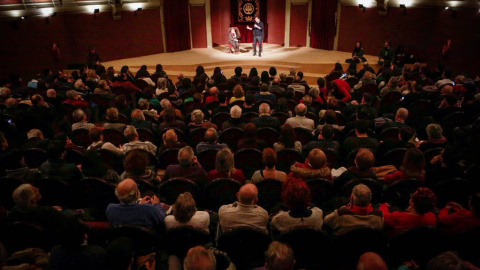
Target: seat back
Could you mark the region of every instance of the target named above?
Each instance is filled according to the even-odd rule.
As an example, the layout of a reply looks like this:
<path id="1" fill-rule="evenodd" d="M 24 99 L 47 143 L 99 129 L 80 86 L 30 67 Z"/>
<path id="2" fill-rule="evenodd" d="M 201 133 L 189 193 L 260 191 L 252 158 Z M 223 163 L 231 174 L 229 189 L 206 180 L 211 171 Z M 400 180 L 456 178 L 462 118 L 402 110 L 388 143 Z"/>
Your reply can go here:
<path id="1" fill-rule="evenodd" d="M 190 130 L 190 131 L 188 135 L 188 144 L 194 148 L 201 142 L 204 142 L 205 140 L 205 134 L 207 130 L 206 128 L 201 127 Z"/>
<path id="2" fill-rule="evenodd" d="M 229 178 L 219 178 L 210 182 L 205 186 L 204 195 L 204 206 L 208 209 L 217 212 L 220 206 L 232 203 L 238 200 L 236 195 L 242 185 L 241 183 L 233 179 Z"/>
<path id="3" fill-rule="evenodd" d="M 333 168 L 338 168 L 340 165 L 340 156 L 339 152 L 334 149 L 328 148 L 325 148 L 321 149 L 325 154 L 327 158 L 328 167 Z"/>
<path id="4" fill-rule="evenodd" d="M 464 126 L 468 123 L 468 119 L 464 112 L 455 112 L 448 115 L 442 120 L 441 124 L 443 131 L 444 136 L 448 138 L 446 139 L 451 139 L 452 137 L 453 130 L 455 127 Z"/>
<path id="5" fill-rule="evenodd" d="M 174 204 L 179 194 L 189 191 L 191 193 L 196 202 L 200 202 L 200 189 L 198 185 L 194 182 L 188 179 L 179 177 L 177 178 L 172 178 L 162 183 L 159 188 L 159 192 L 161 199 L 161 201 L 165 203 L 170 205 Z"/>
<path id="6" fill-rule="evenodd" d="M 141 90 L 142 90 L 150 86 L 145 80 L 141 79 L 137 79 L 132 83 Z"/>
<path id="7" fill-rule="evenodd" d="M 115 239 L 119 237 L 124 237 L 128 238 L 132 241 L 133 247 L 133 252 L 144 254 L 150 252 L 154 252 L 156 247 L 158 246 L 158 240 L 157 233 L 152 229 L 136 225 L 120 225 L 115 227 L 110 231 L 109 238 L 109 242 L 111 242 Z"/>
<path id="8" fill-rule="evenodd" d="M 200 163 L 206 172 L 210 172 L 210 171 L 215 169 L 215 164 L 216 156 L 218 151 L 214 149 L 208 149 L 203 151 L 202 151 L 196 155 L 199 163 Z"/>
<path id="9" fill-rule="evenodd" d="M 36 224 L 19 221 L 15 222 L 6 224 L 4 228 L 2 228 L 2 233 L 1 240 L 7 250 L 8 254 L 12 254 L 17 251 L 24 250 L 28 248 L 40 248 L 46 250 L 50 250 L 57 241 L 58 239 L 51 238 L 42 226 Z"/>
<path id="10" fill-rule="evenodd" d="M 298 269 L 329 269 L 331 265 L 331 246 L 330 239 L 324 231 L 310 227 L 297 227 L 282 233 L 277 240 L 290 246 L 295 254 L 295 267 Z"/>
<path id="11" fill-rule="evenodd" d="M 137 130 L 136 128 L 139 138 L 139 140 L 143 142 L 147 141 L 150 142 L 155 143 L 155 139 L 154 138 L 153 133 L 151 130 L 142 128 L 138 128 Z"/>
<path id="12" fill-rule="evenodd" d="M 312 203 L 316 205 L 320 208 L 325 210 L 327 208 L 334 196 L 334 187 L 331 181 L 321 178 L 313 178 L 306 180 L 306 183 L 310 189 L 311 193 Z"/>
<path id="13" fill-rule="evenodd" d="M 23 152 L 25 153 L 24 154 L 25 162 L 29 168 L 38 168 L 43 162 L 47 161 L 47 155 L 46 151 L 38 148 L 30 148 Z"/>
<path id="14" fill-rule="evenodd" d="M 267 249 L 271 241 L 268 235 L 264 231 L 248 227 L 240 227 L 225 232 L 220 235 L 218 239 L 218 248 L 223 251 L 227 252 L 237 269 L 252 269 L 260 266 L 264 264 L 264 253 Z"/>
<path id="15" fill-rule="evenodd" d="M 383 196 L 383 200 L 391 205 L 396 206 L 402 209 L 406 209 L 409 205 L 410 195 L 416 191 L 420 187 L 425 186 L 424 182 L 420 181 L 416 179 L 404 179 L 395 182 L 387 186 L 384 192 Z"/>
<path id="16" fill-rule="evenodd" d="M 355 269 L 359 258 L 363 253 L 371 251 L 385 257 L 387 254 L 388 237 L 380 230 L 375 228 L 364 226 L 361 226 L 350 229 L 333 240 L 333 249 L 334 259 L 337 269 Z"/>
<path id="17" fill-rule="evenodd" d="M 205 245 L 211 241 L 209 233 L 203 230 L 193 226 L 184 225 L 171 228 L 166 231 L 166 244 L 169 254 L 176 255 L 179 259 L 183 259 L 190 248 L 200 245 Z"/>
<path id="18" fill-rule="evenodd" d="M 103 134 L 104 138 L 103 141 L 105 142 L 109 142 L 118 147 L 121 145 L 122 145 L 127 142 L 126 138 L 124 137 L 123 133 L 116 129 L 104 129 Z"/>
<path id="19" fill-rule="evenodd" d="M 343 196 L 350 197 L 352 191 L 355 186 L 359 184 L 364 184 L 369 187 L 372 193 L 372 203 L 377 203 L 381 202 L 382 196 L 383 184 L 380 182 L 376 180 L 368 178 L 361 178 L 359 179 L 354 179 L 346 183 L 343 187 L 342 192 Z"/>
<path id="20" fill-rule="evenodd" d="M 282 181 L 277 179 L 269 178 L 262 180 L 255 184 L 258 190 L 258 200 L 257 204 L 268 211 L 270 213 L 276 206 L 282 202 L 281 196 L 282 188 Z"/>
<path id="21" fill-rule="evenodd" d="M 84 154 L 80 151 L 72 148 L 68 148 L 67 150 L 66 148 L 66 154 L 65 159 L 68 163 L 72 163 L 76 165 L 80 165 L 82 162 L 84 158 Z"/>
<path id="22" fill-rule="evenodd" d="M 279 119 L 281 125 L 283 125 L 290 116 L 289 114 L 282 112 L 274 112 L 270 115 L 273 117 L 275 117 Z"/>
<path id="23" fill-rule="evenodd" d="M 240 169 L 245 173 L 246 179 L 250 179 L 255 171 L 263 168 L 262 159 L 262 152 L 257 149 L 246 148 L 240 150 L 234 154 L 235 163 L 236 167 Z"/>
<path id="24" fill-rule="evenodd" d="M 451 245 L 450 239 L 446 234 L 436 227 L 419 227 L 407 230 L 391 239 L 389 247 L 389 257 L 390 265 L 399 265 L 404 262 L 413 260 L 423 270 L 428 261 L 441 253 L 450 249 Z"/>
<path id="25" fill-rule="evenodd" d="M 469 196 L 472 192 L 472 186 L 470 182 L 464 179 L 458 178 L 453 178 L 455 179 L 446 180 L 436 184 L 431 188 L 437 196 L 437 207 L 441 208 L 445 207 L 448 202 L 456 202 L 462 205 L 463 207 L 468 208 L 469 206 Z"/>
<path id="26" fill-rule="evenodd" d="M 115 195 L 115 186 L 109 183 L 102 179 L 93 177 L 85 177 L 75 184 L 74 189 L 75 196 L 75 201 L 74 206 L 77 208 L 91 208 L 95 210 L 94 216 L 97 217 L 96 220 L 106 220 L 105 211 L 107 207 L 110 203 L 119 203 L 118 199 Z"/>
<path id="27" fill-rule="evenodd" d="M 220 102 L 218 100 L 215 100 L 211 101 L 207 103 L 206 104 L 207 110 L 209 110 L 211 111 L 215 108 L 219 106 L 220 106 Z"/>
<path id="28" fill-rule="evenodd" d="M 395 149 L 389 150 L 388 152 L 384 154 L 382 159 L 380 163 L 384 165 L 393 165 L 398 169 L 399 169 L 403 162 L 404 157 L 408 149 L 404 148 L 397 148 Z"/>
<path id="29" fill-rule="evenodd" d="M 295 136 L 297 141 L 299 141 L 304 145 L 308 144 L 312 139 L 313 136 L 311 131 L 307 129 L 299 127 L 295 127 L 294 130 Z"/>
<path id="30" fill-rule="evenodd" d="M 391 127 L 383 130 L 382 130 L 378 136 L 378 141 L 383 141 L 387 139 L 397 141 L 399 141 L 399 130 L 401 130 L 397 127 Z"/>
<path id="31" fill-rule="evenodd" d="M 107 149 L 99 149 L 98 151 L 102 158 L 106 166 L 110 169 L 114 170 L 119 175 L 123 173 L 124 169 L 123 162 L 123 156 L 117 154 Z"/>
<path id="32" fill-rule="evenodd" d="M 220 133 L 219 137 L 219 141 L 222 143 L 226 143 L 233 152 L 235 152 L 237 148 L 238 141 L 243 138 L 244 131 L 241 129 L 236 127 L 232 127 L 224 130 Z"/>
<path id="33" fill-rule="evenodd" d="M 276 166 L 277 170 L 283 171 L 284 172 L 288 174 L 290 171 L 290 167 L 296 162 L 303 162 L 304 158 L 302 154 L 298 151 L 294 149 L 284 149 L 277 152 L 277 164 Z"/>
<path id="34" fill-rule="evenodd" d="M 42 195 L 42 199 L 38 202 L 41 205 L 53 206 L 51 205 L 59 206 L 71 206 L 73 201 L 72 190 L 70 185 L 65 181 L 58 178 L 52 177 L 43 177 L 37 181 L 36 186 L 39 190 L 40 194 Z"/>
<path id="35" fill-rule="evenodd" d="M 5 176 L 0 178 L 0 205 L 4 206 L 7 210 L 14 206 L 15 204 L 12 198 L 12 194 L 15 189 L 22 184 L 23 184 L 23 182 L 17 179 Z"/>
<path id="36" fill-rule="evenodd" d="M 165 169 L 166 168 L 170 165 L 179 164 L 178 157 L 178 155 L 179 149 L 166 149 L 158 155 L 159 168 Z"/>
<path id="37" fill-rule="evenodd" d="M 92 141 L 89 135 L 89 130 L 87 129 L 76 129 L 72 131 L 71 136 L 72 142 L 77 145 L 86 148 L 90 145 L 91 145 Z"/>
<path id="38" fill-rule="evenodd" d="M 480 247 L 478 244 L 478 239 L 480 239 L 480 225 L 474 228 L 461 233 L 453 238 L 453 246 L 454 250 L 458 252 L 459 257 L 460 257 L 466 261 L 468 261 L 475 265 L 480 265 L 480 256 L 477 255 L 480 254 Z"/>
<path id="39" fill-rule="evenodd" d="M 243 113 L 241 117 L 242 117 L 243 121 L 246 123 L 251 123 L 252 119 L 259 117 L 259 114 L 255 112 L 245 112 L 247 113 Z"/>
<path id="40" fill-rule="evenodd" d="M 278 141 L 279 132 L 275 130 L 275 129 L 267 127 L 263 127 L 258 129 L 257 128 L 256 134 L 257 138 L 264 141 L 265 143 L 265 147 L 270 147 L 272 148 L 274 143 Z"/>

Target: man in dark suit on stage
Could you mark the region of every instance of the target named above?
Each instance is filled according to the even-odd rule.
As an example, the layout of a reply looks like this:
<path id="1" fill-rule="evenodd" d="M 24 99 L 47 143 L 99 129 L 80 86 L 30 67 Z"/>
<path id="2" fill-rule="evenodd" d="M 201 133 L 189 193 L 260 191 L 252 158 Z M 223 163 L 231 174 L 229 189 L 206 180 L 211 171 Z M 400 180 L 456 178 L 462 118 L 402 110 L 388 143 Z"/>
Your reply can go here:
<path id="1" fill-rule="evenodd" d="M 263 46 L 264 32 L 264 23 L 260 21 L 260 19 L 261 18 L 257 17 L 255 19 L 255 24 L 253 28 L 247 26 L 247 29 L 252 30 L 253 30 L 254 37 L 253 46 L 254 52 L 253 56 L 256 56 L 257 49 L 256 48 L 258 42 L 259 50 L 259 57 L 261 57 L 262 50 Z"/>

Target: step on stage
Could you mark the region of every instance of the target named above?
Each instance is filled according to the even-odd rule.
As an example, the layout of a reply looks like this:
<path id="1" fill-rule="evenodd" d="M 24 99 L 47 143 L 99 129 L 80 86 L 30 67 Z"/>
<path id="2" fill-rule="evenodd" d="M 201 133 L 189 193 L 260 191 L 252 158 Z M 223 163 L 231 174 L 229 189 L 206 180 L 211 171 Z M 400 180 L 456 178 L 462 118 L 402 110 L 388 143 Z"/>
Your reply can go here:
<path id="1" fill-rule="evenodd" d="M 270 44 L 264 44 L 263 48 L 262 57 L 253 56 L 253 51 L 252 44 L 246 43 L 241 43 L 240 48 L 241 54 L 234 54 L 228 53 L 228 45 L 223 45 L 212 48 L 193 49 L 185 51 L 170 53 L 164 53 L 124 59 L 102 63 L 106 67 L 113 66 L 117 72 L 125 65 L 129 66 L 131 71 L 136 72 L 143 65 L 147 65 L 149 72 L 154 73 L 156 64 L 162 64 L 164 69 L 175 82 L 177 73 L 182 73 L 189 78 L 195 76 L 195 70 L 198 65 L 203 65 L 207 74 L 212 75 L 215 67 L 221 67 L 226 77 L 229 78 L 234 74 L 235 67 L 240 66 L 243 68 L 243 73 L 248 73 L 252 67 L 256 67 L 260 75 L 261 71 L 267 70 L 272 66 L 276 67 L 278 74 L 283 73 L 288 74 L 291 68 L 304 73 L 305 80 L 311 85 L 315 85 L 318 77 L 322 77 L 330 73 L 333 69 L 336 62 L 342 63 L 344 70 L 347 70 L 349 65 L 345 63 L 345 60 L 351 57 L 351 53 L 346 52 L 332 51 L 302 47 L 284 47 L 280 45 Z M 376 71 L 378 68 L 378 56 L 365 55 L 367 60 Z M 359 65 L 356 70 L 361 70 L 362 65 Z"/>

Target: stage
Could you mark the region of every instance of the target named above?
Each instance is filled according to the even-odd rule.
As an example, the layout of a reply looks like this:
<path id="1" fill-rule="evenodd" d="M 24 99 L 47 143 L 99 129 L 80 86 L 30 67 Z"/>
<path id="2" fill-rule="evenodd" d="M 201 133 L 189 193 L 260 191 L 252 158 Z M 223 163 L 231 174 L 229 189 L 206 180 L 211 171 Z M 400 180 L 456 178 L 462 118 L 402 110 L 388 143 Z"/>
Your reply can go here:
<path id="1" fill-rule="evenodd" d="M 195 70 L 198 65 L 203 65 L 208 75 L 213 74 L 213 69 L 218 66 L 222 68 L 226 77 L 229 78 L 234 74 L 235 67 L 240 66 L 243 68 L 243 73 L 249 73 L 250 68 L 256 67 L 260 75 L 261 71 L 267 70 L 272 66 L 277 68 L 278 74 L 283 73 L 288 74 L 291 68 L 304 72 L 305 80 L 311 85 L 315 85 L 318 77 L 322 77 L 329 73 L 333 68 L 336 62 L 342 63 L 345 71 L 349 65 L 345 63 L 345 59 L 351 57 L 351 53 L 345 52 L 323 50 L 304 47 L 284 47 L 280 45 L 270 44 L 264 44 L 263 48 L 262 57 L 253 56 L 253 51 L 252 44 L 242 43 L 240 46 L 241 54 L 233 54 L 227 53 L 228 45 L 223 45 L 212 48 L 193 49 L 185 51 L 170 53 L 164 53 L 104 62 L 105 67 L 113 66 L 118 73 L 123 65 L 129 66 L 130 70 L 134 73 L 139 69 L 141 65 L 147 65 L 149 72 L 154 73 L 156 64 L 162 64 L 169 77 L 175 81 L 177 73 L 182 73 L 189 78 L 195 76 Z M 377 67 L 378 56 L 365 55 L 367 60 L 377 71 Z M 357 69 L 361 69 L 361 64 Z"/>

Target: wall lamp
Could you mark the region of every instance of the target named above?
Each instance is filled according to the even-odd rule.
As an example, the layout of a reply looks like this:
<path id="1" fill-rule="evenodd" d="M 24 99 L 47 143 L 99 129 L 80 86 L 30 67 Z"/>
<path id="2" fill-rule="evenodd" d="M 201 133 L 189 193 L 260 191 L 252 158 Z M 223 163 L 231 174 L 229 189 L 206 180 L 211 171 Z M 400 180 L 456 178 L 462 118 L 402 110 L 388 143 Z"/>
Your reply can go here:
<path id="1" fill-rule="evenodd" d="M 363 13 L 365 13 L 366 9 L 364 5 L 362 4 L 357 5 L 359 6 L 359 8 L 363 9 Z"/>
<path id="2" fill-rule="evenodd" d="M 143 9 L 140 7 L 138 8 L 137 8 L 135 12 L 135 16 L 137 16 L 137 12 L 141 11 Z"/>
<path id="3" fill-rule="evenodd" d="M 96 18 L 96 14 L 100 13 L 99 12 L 99 9 L 97 8 L 95 9 L 94 10 L 94 18 Z"/>

